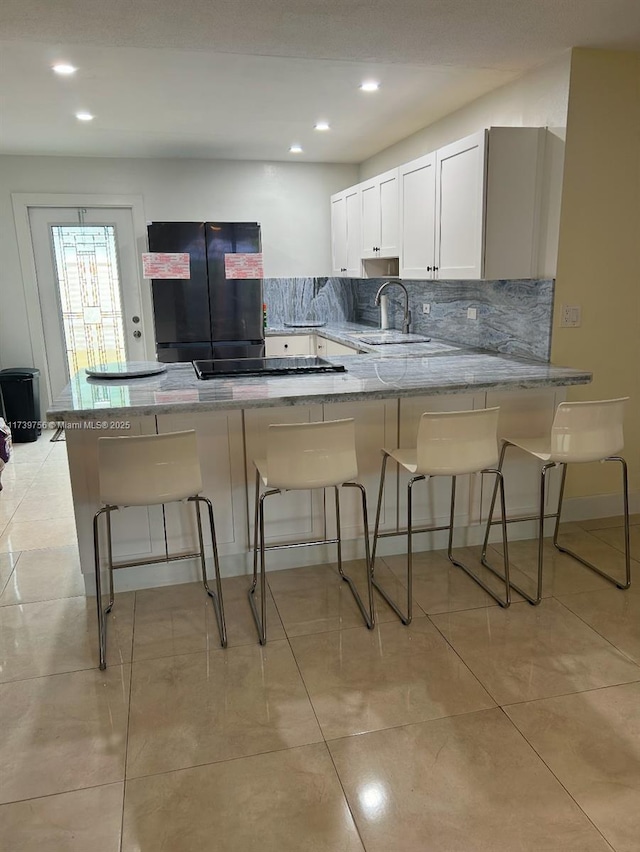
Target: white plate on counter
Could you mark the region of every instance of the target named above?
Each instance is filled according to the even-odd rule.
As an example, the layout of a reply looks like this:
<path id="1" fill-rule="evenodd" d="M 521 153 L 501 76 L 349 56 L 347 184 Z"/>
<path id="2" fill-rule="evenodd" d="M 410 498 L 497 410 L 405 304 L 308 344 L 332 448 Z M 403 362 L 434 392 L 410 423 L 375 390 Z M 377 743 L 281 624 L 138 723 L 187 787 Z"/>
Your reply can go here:
<path id="1" fill-rule="evenodd" d="M 116 362 L 84 368 L 86 372 L 90 377 L 103 378 L 135 378 L 155 375 L 165 372 L 167 368 L 166 364 L 149 361 L 127 361 L 123 362 Z"/>

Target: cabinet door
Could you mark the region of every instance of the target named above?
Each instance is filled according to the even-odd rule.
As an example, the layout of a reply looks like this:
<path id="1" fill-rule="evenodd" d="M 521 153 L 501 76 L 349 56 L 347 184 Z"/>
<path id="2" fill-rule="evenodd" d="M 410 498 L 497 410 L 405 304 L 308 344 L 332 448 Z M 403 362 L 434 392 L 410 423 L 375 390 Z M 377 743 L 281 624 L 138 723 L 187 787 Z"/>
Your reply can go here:
<path id="1" fill-rule="evenodd" d="M 312 349 L 312 335 L 284 335 L 282 336 L 269 336 L 265 337 L 265 349 L 266 357 L 298 356 L 313 354 Z"/>
<path id="2" fill-rule="evenodd" d="M 487 392 L 487 407 L 500 406 L 498 431 L 500 436 L 521 437 L 543 437 L 549 435 L 556 406 L 564 397 L 564 390 L 541 389 L 522 392 Z M 539 505 L 540 462 L 527 453 L 514 447 L 508 449 L 503 470 L 504 474 L 507 515 L 512 516 L 537 514 Z M 547 497 L 547 511 L 552 511 L 557 504 L 559 484 L 559 471 L 553 469 L 548 476 Z M 486 520 L 489 511 L 493 482 L 491 477 L 487 477 L 482 496 L 482 519 Z M 496 504 L 495 517 L 500 517 L 500 506 Z M 499 538 L 499 528 L 494 528 L 494 537 Z"/>
<path id="3" fill-rule="evenodd" d="M 130 428 L 125 431 L 115 424 L 109 429 L 67 429 L 66 435 L 68 460 L 72 486 L 75 518 L 81 562 L 84 571 L 89 566 L 89 572 L 93 570 L 93 543 L 92 526 L 94 513 L 100 508 L 97 444 L 99 437 L 112 437 L 155 434 L 155 417 L 129 418 Z M 147 507 L 128 507 L 112 514 L 113 561 L 125 561 L 155 557 L 164 558 L 166 551 L 164 528 L 163 506 L 158 505 Z M 106 544 L 105 525 L 103 520 L 100 525 L 100 544 L 104 565 L 107 551 Z"/>
<path id="4" fill-rule="evenodd" d="M 483 407 L 484 395 L 469 395 L 404 398 L 400 400 L 400 415 L 399 446 L 403 448 L 414 448 L 416 444 L 418 425 L 422 413 L 426 411 L 450 411 L 471 410 L 478 407 Z M 451 477 L 433 477 L 424 482 L 417 482 L 413 489 L 413 517 L 414 525 L 420 527 L 448 524 L 450 511 Z M 479 490 L 476 486 L 475 477 L 459 476 L 457 480 L 456 493 L 456 511 L 457 525 L 466 526 L 471 518 L 477 514 L 472 507 Z M 402 468 L 399 472 L 399 494 L 398 499 L 400 528 L 406 528 L 407 508 L 407 486 L 410 475 Z M 455 544 L 461 546 L 464 542 L 461 536 L 456 536 Z M 395 464 L 389 460 L 387 469 L 391 471 Z M 422 548 L 419 537 L 415 546 L 417 550 Z"/>
<path id="5" fill-rule="evenodd" d="M 322 539 L 325 535 L 323 490 L 316 489 L 312 491 L 298 491 L 284 492 L 265 499 L 265 539 L 268 544 Z M 254 504 L 255 498 L 255 470 L 253 459 L 265 458 L 266 453 L 267 429 L 270 424 L 283 423 L 318 422 L 322 420 L 322 406 L 294 406 L 281 408 L 249 409 L 245 411 L 246 470 L 249 500 L 249 535 L 251 546 L 253 545 Z M 269 563 L 272 568 L 278 567 L 277 554 L 269 557 Z"/>
<path id="6" fill-rule="evenodd" d="M 378 178 L 375 178 L 362 184 L 360 193 L 361 205 L 361 258 L 373 258 L 379 256 L 378 249 L 380 245 L 380 194 Z"/>
<path id="7" fill-rule="evenodd" d="M 399 256 L 399 223 L 398 194 L 398 169 L 394 169 L 379 176 L 380 232 L 377 256 L 386 258 Z"/>
<path id="8" fill-rule="evenodd" d="M 437 151 L 436 210 L 436 279 L 480 279 L 483 275 L 484 230 L 485 209 L 484 196 L 486 165 L 486 145 L 487 131 L 481 131 Z"/>
<path id="9" fill-rule="evenodd" d="M 345 191 L 344 195 L 346 210 L 346 260 L 345 264 L 347 277 L 354 277 L 358 278 L 362 277 L 361 262 L 361 223 L 360 190 L 358 186 Z"/>
<path id="10" fill-rule="evenodd" d="M 358 349 L 331 340 L 325 339 L 321 342 L 325 344 L 323 348 L 326 355 L 339 355 L 343 354 L 348 355 L 358 354 Z"/>
<path id="11" fill-rule="evenodd" d="M 210 499 L 213 503 L 218 550 L 220 556 L 244 552 L 248 549 L 247 526 L 246 485 L 244 463 L 244 450 L 242 438 L 242 413 L 237 410 L 202 414 L 162 415 L 157 416 L 158 433 L 163 433 L 195 429 L 202 473 L 203 487 L 202 495 Z M 165 521 L 168 552 L 175 553 L 195 551 L 198 547 L 196 520 L 192 503 L 173 503 L 165 505 Z M 206 553 L 211 556 L 210 538 L 207 514 L 204 506 L 201 512 Z"/>
<path id="12" fill-rule="evenodd" d="M 336 276 L 344 275 L 347 271 L 348 260 L 347 235 L 347 197 L 344 193 L 340 193 L 331 197 L 331 224 L 332 246 L 332 274 Z"/>
<path id="13" fill-rule="evenodd" d="M 324 420 L 353 418 L 355 422 L 356 444 L 358 463 L 358 482 L 365 486 L 367 494 L 370 534 L 373 534 L 383 447 L 394 448 L 397 444 L 397 420 L 398 400 L 378 400 L 369 402 L 330 404 L 324 405 Z M 340 488 L 342 537 L 346 540 L 362 537 L 364 533 L 362 522 L 361 496 L 359 490 L 350 488 Z M 395 530 L 397 522 L 396 505 L 396 491 L 397 475 L 392 465 L 388 471 L 380 524 L 381 530 Z M 333 489 L 328 489 L 326 495 L 327 537 L 332 538 L 336 535 L 335 512 L 335 501 Z"/>
<path id="14" fill-rule="evenodd" d="M 410 279 L 430 279 L 434 277 L 435 255 L 436 157 L 435 152 L 399 168 L 400 213 L 400 277 Z"/>

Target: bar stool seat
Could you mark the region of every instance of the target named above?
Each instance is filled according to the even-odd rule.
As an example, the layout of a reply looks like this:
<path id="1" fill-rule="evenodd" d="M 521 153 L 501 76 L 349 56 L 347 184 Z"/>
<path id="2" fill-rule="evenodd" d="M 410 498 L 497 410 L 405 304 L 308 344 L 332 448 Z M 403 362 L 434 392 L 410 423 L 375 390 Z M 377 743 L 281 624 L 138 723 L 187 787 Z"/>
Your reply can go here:
<path id="1" fill-rule="evenodd" d="M 497 427 L 499 408 L 466 411 L 423 413 L 419 421 L 415 448 L 382 449 L 383 456 L 371 560 L 372 584 L 405 625 L 412 621 L 412 587 L 413 559 L 412 538 L 415 533 L 449 530 L 447 555 L 450 561 L 469 575 L 492 597 L 503 607 L 509 607 L 511 600 L 511 592 L 506 524 L 503 525 L 504 575 L 491 566 L 486 566 L 505 584 L 504 598 L 493 590 L 468 567 L 453 557 L 453 540 L 457 476 L 473 473 L 494 473 L 504 507 L 504 492 L 501 472 L 495 468 L 498 458 Z M 375 578 L 375 558 L 378 538 L 407 535 L 407 597 L 406 612 L 402 611 Z M 415 483 L 437 476 L 451 477 L 451 499 L 449 525 L 414 528 L 412 519 L 413 509 L 413 487 Z M 389 457 L 413 476 L 408 481 L 407 502 L 407 524 L 405 530 L 380 533 L 379 528 L 387 465 Z"/>
<path id="2" fill-rule="evenodd" d="M 337 545 L 338 569 L 341 577 L 349 586 L 367 627 L 371 629 L 374 625 L 373 595 L 370 568 L 369 536 L 365 486 L 352 480 L 358 475 L 353 418 L 344 420 L 295 424 L 274 424 L 267 427 L 267 457 L 253 460 L 256 469 L 253 578 L 248 595 L 260 642 L 263 646 L 267 640 L 266 619 L 266 575 L 265 552 L 269 550 L 333 543 Z M 285 491 L 307 490 L 334 487 L 335 498 L 337 538 L 277 545 L 265 545 L 264 503 L 267 498 Z M 365 546 L 368 607 L 364 605 L 352 579 L 343 572 L 340 515 L 340 487 L 351 487 L 359 489 L 361 493 Z M 256 604 L 256 590 L 258 583 L 258 554 L 260 563 L 260 614 Z"/>
<path id="3" fill-rule="evenodd" d="M 553 536 L 553 544 L 559 551 L 571 556 L 622 590 L 629 588 L 631 581 L 631 567 L 627 463 L 619 454 L 624 445 L 623 426 L 624 407 L 628 397 L 596 401 L 566 402 L 558 404 L 549 436 L 535 438 L 503 437 L 498 467 L 502 472 L 506 450 L 510 447 L 517 447 L 543 462 L 541 468 L 539 513 L 532 516 L 507 518 L 506 522 L 511 523 L 534 520 L 538 521 L 538 567 L 536 591 L 532 595 L 512 583 L 511 587 L 532 604 L 537 605 L 542 601 L 544 521 L 552 517 L 556 521 Z M 625 539 L 625 580 L 614 577 L 558 542 L 558 538 L 568 463 L 596 462 L 614 461 L 621 464 Z M 545 514 L 547 472 L 556 467 L 563 467 L 557 511 Z M 490 529 L 493 524 L 504 522 L 493 520 L 497 491 L 494 487 L 482 552 L 482 562 L 486 565 L 486 554 Z"/>
<path id="4" fill-rule="evenodd" d="M 200 558 L 204 589 L 213 601 L 222 646 L 226 648 L 227 642 L 220 574 L 212 504 L 209 499 L 200 494 L 203 488 L 195 430 L 155 435 L 106 437 L 98 439 L 99 498 L 102 505 L 93 519 L 94 558 L 99 638 L 99 668 L 106 669 L 106 616 L 112 609 L 114 602 L 114 587 L 113 570 L 122 568 L 168 562 L 180 559 Z M 199 548 L 197 552 L 113 563 L 112 551 L 111 516 L 113 511 L 134 506 L 149 506 L 183 501 L 192 502 L 195 509 Z M 200 508 L 201 503 L 207 507 L 213 551 L 216 585 L 215 593 L 208 585 Z M 99 522 L 102 515 L 106 517 L 107 549 L 107 564 L 109 575 L 109 605 L 104 609 L 102 603 L 101 560 L 99 534 Z"/>

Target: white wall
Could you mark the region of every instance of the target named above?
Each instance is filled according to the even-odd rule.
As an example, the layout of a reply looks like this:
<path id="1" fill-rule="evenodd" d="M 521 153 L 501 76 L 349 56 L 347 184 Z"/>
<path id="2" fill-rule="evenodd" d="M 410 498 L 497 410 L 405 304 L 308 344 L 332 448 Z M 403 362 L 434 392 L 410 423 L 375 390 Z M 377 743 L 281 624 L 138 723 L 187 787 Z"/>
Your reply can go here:
<path id="1" fill-rule="evenodd" d="M 363 180 L 423 155 L 481 129 L 492 126 L 548 126 L 544 167 L 539 265 L 540 276 L 554 277 L 556 270 L 558 239 L 569 87 L 571 52 L 567 51 L 555 60 L 530 72 L 522 77 L 491 92 L 459 110 L 388 148 L 361 164 L 359 180 Z"/>
<path id="2" fill-rule="evenodd" d="M 331 271 L 329 195 L 357 181 L 357 165 L 186 160 L 36 157 L 2 156 L 0 160 L 0 354 L 0 367 L 33 365 L 11 199 L 11 193 L 80 193 L 142 196 L 146 220 L 188 220 L 261 221 L 266 277 L 329 275 Z"/>

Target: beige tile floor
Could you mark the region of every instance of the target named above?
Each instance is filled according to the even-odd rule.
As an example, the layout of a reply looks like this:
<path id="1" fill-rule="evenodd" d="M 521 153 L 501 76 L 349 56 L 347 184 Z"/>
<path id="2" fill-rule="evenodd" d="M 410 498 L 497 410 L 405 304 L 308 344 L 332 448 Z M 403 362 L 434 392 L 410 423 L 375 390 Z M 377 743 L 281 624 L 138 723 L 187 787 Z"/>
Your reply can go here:
<path id="1" fill-rule="evenodd" d="M 636 852 L 640 835 L 640 564 L 632 563 L 636 585 L 623 593 L 546 544 L 545 599 L 535 610 L 516 596 L 506 612 L 438 552 L 416 557 L 413 624 L 406 629 L 380 600 L 376 630 L 366 631 L 348 589 L 332 564 L 272 573 L 269 578 L 269 644 L 259 648 L 248 607 L 244 577 L 223 581 L 230 648 L 220 649 L 212 606 L 197 584 L 119 594 L 109 623 L 108 670 L 97 671 L 94 605 L 82 595 L 64 444 L 42 440 L 17 447 L 0 495 L 0 848 L 18 852 L 376 852 Z M 606 518 L 565 527 L 571 545 L 612 570 L 622 569 L 620 518 Z M 516 583 L 534 582 L 535 543 L 514 541 L 511 555 Z M 378 562 L 379 579 L 396 594 L 404 594 L 404 559 L 390 556 Z M 640 561 L 640 515 L 632 518 L 632 553 Z M 477 547 L 460 554 L 478 566 Z M 348 568 L 362 583 L 362 562 Z"/>

